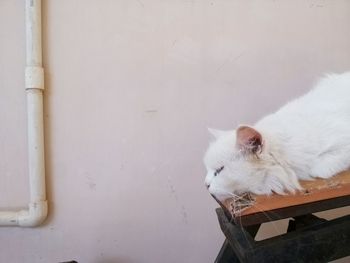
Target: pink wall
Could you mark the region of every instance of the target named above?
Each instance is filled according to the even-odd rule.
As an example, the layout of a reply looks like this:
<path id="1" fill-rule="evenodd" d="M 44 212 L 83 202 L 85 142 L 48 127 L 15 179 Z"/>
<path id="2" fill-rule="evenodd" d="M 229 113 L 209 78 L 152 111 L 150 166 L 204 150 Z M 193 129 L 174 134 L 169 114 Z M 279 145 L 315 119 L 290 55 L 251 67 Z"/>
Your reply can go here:
<path id="1" fill-rule="evenodd" d="M 0 228 L 0 262 L 56 262 L 73 259 L 83 262 L 115 262 L 120 263 L 143 262 L 213 262 L 224 238 L 219 228 L 214 211 L 216 204 L 207 193 L 203 183 L 205 171 L 201 161 L 208 142 L 206 127 L 233 128 L 240 122 L 251 123 L 309 88 L 317 77 L 326 72 L 341 72 L 350 69 L 350 2 L 345 0 L 249 1 L 174 1 L 138 0 L 132 1 L 44 0 L 44 53 L 46 85 L 45 96 L 46 161 L 50 215 L 45 225 L 36 229 Z M 28 199 L 24 78 L 24 3 L 19 0 L 0 0 L 0 7 L 0 208 L 25 206 Z M 266 235 L 275 231 L 273 227 L 266 230 Z"/>

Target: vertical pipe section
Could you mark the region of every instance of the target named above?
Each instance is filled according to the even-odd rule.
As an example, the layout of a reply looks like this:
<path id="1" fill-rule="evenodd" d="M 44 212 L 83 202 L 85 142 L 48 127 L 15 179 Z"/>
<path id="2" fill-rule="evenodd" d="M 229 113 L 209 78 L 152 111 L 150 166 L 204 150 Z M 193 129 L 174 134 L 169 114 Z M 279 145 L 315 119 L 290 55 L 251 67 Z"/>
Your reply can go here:
<path id="1" fill-rule="evenodd" d="M 19 226 L 35 226 L 39 224 L 46 218 L 47 214 L 46 188 L 45 179 L 44 144 L 43 113 L 43 103 L 44 77 L 44 72 L 42 66 L 42 49 L 41 16 L 41 0 L 26 0 L 26 59 L 25 82 L 25 86 L 27 94 L 27 114 L 28 136 L 28 158 L 30 189 L 30 194 L 29 213 L 19 217 Z"/>
<path id="2" fill-rule="evenodd" d="M 44 88 L 44 72 L 42 66 L 41 16 L 41 0 L 26 0 L 26 59 L 25 82 L 25 86 L 27 94 L 27 118 L 28 140 L 29 175 L 30 181 L 30 198 L 31 202 L 43 201 L 46 200 L 45 187 L 44 149 L 43 115 L 43 99 L 42 92 Z"/>
<path id="3" fill-rule="evenodd" d="M 30 190 L 30 202 L 46 201 L 45 182 L 44 152 L 43 116 L 43 95 L 41 90 L 33 89 L 32 88 L 27 90 L 28 132 L 28 159 Z"/>
<path id="4" fill-rule="evenodd" d="M 44 72 L 42 66 L 42 52 L 41 29 L 41 0 L 26 0 L 26 58 L 25 81 L 25 87 L 27 95 L 27 114 L 28 136 L 28 158 L 30 189 L 30 202 L 27 210 L 15 211 L 0 211 L 0 226 L 19 226 L 32 227 L 37 226 L 43 222 L 47 216 L 47 209 L 45 175 L 44 150 L 43 108 Z"/>
<path id="5" fill-rule="evenodd" d="M 28 66 L 35 66 L 42 67 L 42 56 L 41 23 L 41 0 L 26 0 L 26 9 L 25 13 L 26 17 L 26 64 Z"/>

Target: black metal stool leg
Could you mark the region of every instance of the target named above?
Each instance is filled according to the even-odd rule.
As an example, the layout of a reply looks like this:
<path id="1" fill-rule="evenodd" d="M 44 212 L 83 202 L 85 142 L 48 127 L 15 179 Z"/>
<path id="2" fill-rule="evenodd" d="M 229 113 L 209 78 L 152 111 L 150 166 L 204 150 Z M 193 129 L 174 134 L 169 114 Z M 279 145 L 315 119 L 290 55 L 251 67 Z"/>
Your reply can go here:
<path id="1" fill-rule="evenodd" d="M 223 244 L 221 249 L 215 261 L 215 263 L 238 263 L 240 262 L 237 256 L 236 256 L 229 243 L 226 238 Z"/>
<path id="2" fill-rule="evenodd" d="M 215 263 L 239 263 L 240 261 L 238 257 L 236 255 L 234 251 L 231 247 L 227 239 L 226 239 L 215 261 Z M 245 231 L 249 233 L 253 239 L 255 237 L 259 229 L 261 224 L 257 224 L 259 225 L 255 225 L 244 227 Z"/>

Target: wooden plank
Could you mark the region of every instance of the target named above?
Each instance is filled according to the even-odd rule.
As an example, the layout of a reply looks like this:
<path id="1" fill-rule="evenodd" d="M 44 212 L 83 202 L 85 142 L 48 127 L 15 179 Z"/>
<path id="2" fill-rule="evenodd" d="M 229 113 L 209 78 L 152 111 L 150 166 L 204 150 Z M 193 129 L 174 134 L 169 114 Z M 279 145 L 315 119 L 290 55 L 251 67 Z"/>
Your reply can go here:
<path id="1" fill-rule="evenodd" d="M 302 181 L 301 184 L 304 190 L 299 192 L 295 194 L 287 195 L 272 195 L 268 196 L 264 195 L 253 195 L 255 202 L 254 206 L 242 211 L 241 215 L 246 215 L 255 213 L 263 211 L 267 211 L 286 207 L 315 202 L 323 200 L 330 199 L 342 196 L 350 195 L 350 170 L 339 174 L 327 180 L 323 179 L 319 179 L 312 181 Z M 226 200 L 229 202 L 231 200 Z"/>
<path id="2" fill-rule="evenodd" d="M 237 220 L 243 223 L 244 220 L 247 225 L 260 223 L 283 218 L 321 211 L 348 205 L 350 201 L 350 171 L 346 171 L 326 180 L 324 179 L 319 179 L 312 181 L 302 181 L 301 184 L 303 186 L 304 190 L 297 193 L 283 196 L 281 195 L 261 196 L 253 195 L 252 197 L 255 201 L 253 206 L 247 208 L 238 215 L 233 215 Z M 230 212 L 232 200 L 229 199 L 224 202 L 223 206 Z M 266 217 L 270 217 L 269 221 Z"/>
<path id="3" fill-rule="evenodd" d="M 281 219 L 294 217 L 327 210 L 346 206 L 350 206 L 350 195 L 335 198 L 323 200 L 315 202 L 302 204 L 294 206 L 287 207 L 261 212 L 254 213 L 246 215 L 238 216 L 231 219 L 237 224 L 245 226 L 254 225 Z"/>

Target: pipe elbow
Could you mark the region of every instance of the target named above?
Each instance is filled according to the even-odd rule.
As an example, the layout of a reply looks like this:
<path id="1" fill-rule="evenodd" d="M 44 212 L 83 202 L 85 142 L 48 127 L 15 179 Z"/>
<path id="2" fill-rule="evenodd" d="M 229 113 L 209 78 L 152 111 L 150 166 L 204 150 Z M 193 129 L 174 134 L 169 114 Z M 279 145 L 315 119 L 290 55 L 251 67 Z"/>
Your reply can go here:
<path id="1" fill-rule="evenodd" d="M 22 227 L 34 227 L 38 226 L 44 222 L 47 217 L 48 211 L 48 207 L 46 199 L 45 201 L 41 201 L 35 202 L 29 204 L 29 210 L 26 210 L 20 211 L 18 218 L 18 225 Z"/>

